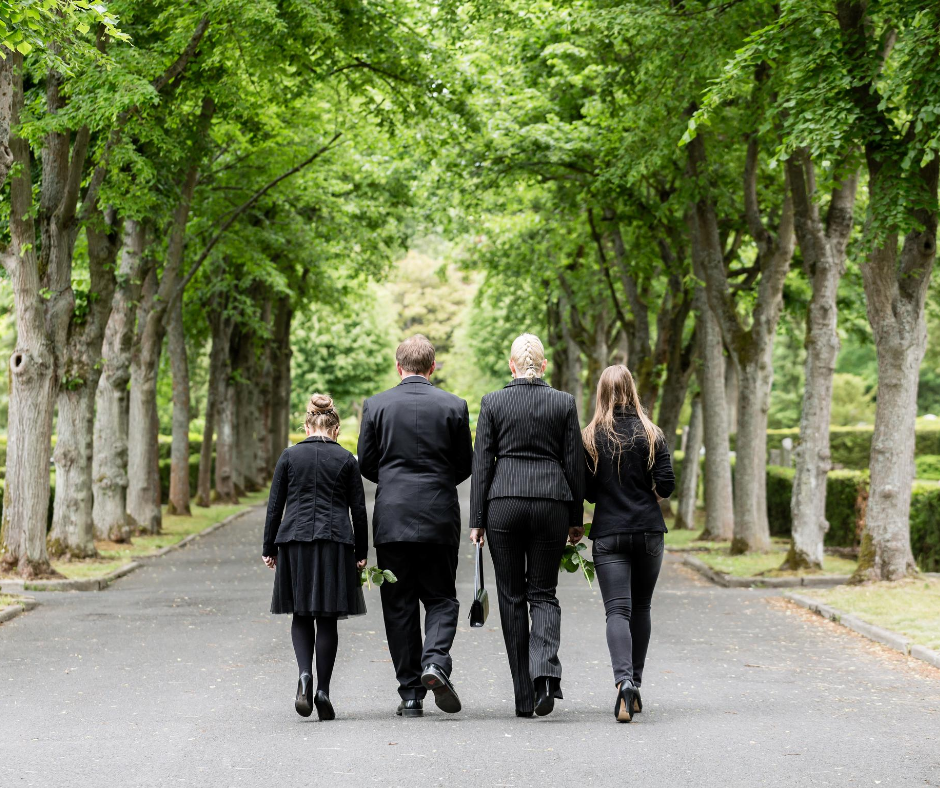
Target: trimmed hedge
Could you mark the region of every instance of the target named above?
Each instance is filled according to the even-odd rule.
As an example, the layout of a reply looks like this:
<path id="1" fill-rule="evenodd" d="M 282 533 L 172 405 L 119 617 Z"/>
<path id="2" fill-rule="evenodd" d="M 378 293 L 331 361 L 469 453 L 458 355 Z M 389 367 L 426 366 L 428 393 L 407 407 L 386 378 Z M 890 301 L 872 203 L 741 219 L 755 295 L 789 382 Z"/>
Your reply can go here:
<path id="1" fill-rule="evenodd" d="M 864 469 L 869 467 L 873 427 L 830 427 L 830 447 L 832 462 L 850 469 Z M 918 457 L 925 455 L 940 455 L 940 424 L 927 426 L 922 424 L 916 428 L 915 453 Z M 784 438 L 790 437 L 796 446 L 799 439 L 799 428 L 773 429 L 767 431 L 767 448 L 779 448 Z M 730 435 L 730 448 L 734 451 L 736 435 Z"/>
<path id="2" fill-rule="evenodd" d="M 353 454 L 357 453 L 358 434 L 354 435 L 341 432 L 337 442 L 342 446 Z M 289 433 L 289 440 L 291 444 L 296 444 L 306 439 L 305 433 Z"/>
<path id="3" fill-rule="evenodd" d="M 919 480 L 940 480 L 940 455 L 923 455 L 915 458 L 916 470 L 916 478 Z"/>
<path id="4" fill-rule="evenodd" d="M 159 464 L 159 471 L 161 490 L 161 500 L 165 503 L 169 497 L 171 459 L 162 459 Z M 190 455 L 189 462 L 189 468 L 190 490 L 191 494 L 195 495 L 198 483 L 198 476 L 200 456 L 198 452 Z M 215 455 L 213 452 L 212 459 L 212 464 L 211 473 L 214 480 L 215 462 Z"/>
<path id="5" fill-rule="evenodd" d="M 940 485 L 928 483 L 915 483 L 912 493 L 911 514 L 910 520 L 912 549 L 918 565 L 922 571 L 936 572 L 940 571 Z"/>

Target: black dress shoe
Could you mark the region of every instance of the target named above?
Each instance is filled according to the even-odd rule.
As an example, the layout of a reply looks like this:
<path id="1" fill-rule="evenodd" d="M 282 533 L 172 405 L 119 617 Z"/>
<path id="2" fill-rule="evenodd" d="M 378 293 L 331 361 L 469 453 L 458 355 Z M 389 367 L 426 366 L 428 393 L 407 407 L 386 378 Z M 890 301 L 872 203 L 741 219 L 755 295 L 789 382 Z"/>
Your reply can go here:
<path id="1" fill-rule="evenodd" d="M 540 677 L 534 681 L 535 689 L 535 706 L 534 711 L 537 716 L 545 716 L 549 714 L 553 711 L 555 698 L 550 677 Z"/>
<path id="2" fill-rule="evenodd" d="M 630 680 L 624 680 L 619 687 L 617 696 L 615 702 L 615 717 L 618 722 L 631 722 L 634 714 L 641 707 L 641 703 L 638 690 Z"/>
<path id="3" fill-rule="evenodd" d="M 321 721 L 329 721 L 335 719 L 335 712 L 328 696 L 321 690 L 317 690 L 313 701 L 317 710 L 318 716 Z"/>
<path id="4" fill-rule="evenodd" d="M 523 711 L 516 708 L 515 713 L 516 717 L 525 718 L 531 718 L 535 715 L 533 711 Z"/>
<path id="5" fill-rule="evenodd" d="M 429 664 L 424 670 L 421 676 L 421 682 L 426 689 L 433 692 L 436 705 L 443 711 L 447 713 L 458 713 L 461 709 L 461 703 L 450 680 L 441 668 L 434 664 Z"/>
<path id="6" fill-rule="evenodd" d="M 310 673 L 304 672 L 299 676 L 295 705 L 296 712 L 304 717 L 309 717 L 312 713 L 313 709 L 312 694 L 312 677 Z"/>
<path id="7" fill-rule="evenodd" d="M 423 700 L 410 699 L 401 701 L 396 712 L 397 716 L 410 717 L 423 717 Z"/>

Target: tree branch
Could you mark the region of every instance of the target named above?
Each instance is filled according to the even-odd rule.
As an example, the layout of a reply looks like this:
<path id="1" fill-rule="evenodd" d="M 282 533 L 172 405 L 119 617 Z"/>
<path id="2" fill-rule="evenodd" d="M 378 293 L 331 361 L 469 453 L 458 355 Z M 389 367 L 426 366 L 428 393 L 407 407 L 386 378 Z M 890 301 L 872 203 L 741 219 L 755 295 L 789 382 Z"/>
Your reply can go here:
<path id="1" fill-rule="evenodd" d="M 234 210 L 225 222 L 208 242 L 176 289 L 173 298 L 181 297 L 183 291 L 221 238 L 242 213 L 246 211 L 268 192 L 281 182 L 303 169 L 331 149 L 336 141 L 342 136 L 342 132 L 336 132 L 328 142 L 301 163 L 278 176 L 257 191 L 247 200 Z"/>

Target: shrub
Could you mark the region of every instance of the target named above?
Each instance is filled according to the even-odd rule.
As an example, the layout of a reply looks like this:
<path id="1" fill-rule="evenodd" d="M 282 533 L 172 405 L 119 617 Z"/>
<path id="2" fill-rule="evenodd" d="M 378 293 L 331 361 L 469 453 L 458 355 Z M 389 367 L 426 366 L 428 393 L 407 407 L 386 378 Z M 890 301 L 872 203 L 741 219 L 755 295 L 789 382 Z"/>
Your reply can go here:
<path id="1" fill-rule="evenodd" d="M 776 466 L 767 466 L 766 485 L 766 497 L 770 532 L 772 536 L 789 536 L 792 530 L 791 501 L 793 483 L 795 472 L 792 468 Z"/>
<path id="2" fill-rule="evenodd" d="M 910 525 L 912 549 L 919 568 L 923 571 L 940 572 L 940 485 L 928 483 L 915 483 L 912 493 Z"/>
<path id="3" fill-rule="evenodd" d="M 830 546 L 853 547 L 858 546 L 867 506 L 868 484 L 868 471 L 834 470 L 827 475 L 826 517 L 829 523 L 829 529 L 825 538 L 825 544 Z"/>
<path id="4" fill-rule="evenodd" d="M 159 466 L 159 471 L 161 491 L 161 501 L 165 504 L 169 496 L 171 460 L 168 458 L 160 461 Z M 191 495 L 195 495 L 198 483 L 198 474 L 200 457 L 198 453 L 190 454 L 189 463 L 189 478 Z M 215 461 L 215 455 L 213 452 L 212 459 L 212 469 L 211 471 L 214 475 Z"/>
<path id="5" fill-rule="evenodd" d="M 940 480 L 940 455 L 924 455 L 915 457 L 916 469 L 916 478 L 920 480 Z"/>

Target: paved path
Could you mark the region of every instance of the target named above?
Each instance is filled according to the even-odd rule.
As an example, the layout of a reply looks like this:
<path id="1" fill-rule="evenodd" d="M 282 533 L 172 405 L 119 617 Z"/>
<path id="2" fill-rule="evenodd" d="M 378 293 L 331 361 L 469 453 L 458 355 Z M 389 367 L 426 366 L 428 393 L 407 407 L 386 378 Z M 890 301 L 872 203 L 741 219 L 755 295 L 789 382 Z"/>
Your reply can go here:
<path id="1" fill-rule="evenodd" d="M 273 575 L 259 559 L 262 514 L 255 512 L 97 593 L 57 595 L 37 610 L 0 627 L 0 786 L 213 786 L 534 786 L 630 784 L 644 786 L 940 786 L 940 671 L 918 666 L 756 591 L 714 588 L 669 562 L 654 602 L 654 635 L 643 691 L 646 709 L 635 725 L 617 725 L 612 718 L 613 693 L 599 595 L 574 574 L 562 577 L 564 699 L 546 719 L 518 720 L 513 715 L 512 690 L 495 608 L 484 630 L 460 629 L 454 649 L 455 679 L 466 711 L 453 717 L 431 710 L 423 720 L 400 720 L 393 713 L 398 700 L 384 637 L 377 591 L 367 592 L 369 615 L 340 623 L 340 652 L 332 693 L 339 719 L 329 724 L 302 719 L 292 710 L 296 671 L 289 640 L 289 619 L 267 614 Z M 463 548 L 459 584 L 464 619 L 472 587 L 471 550 Z"/>

